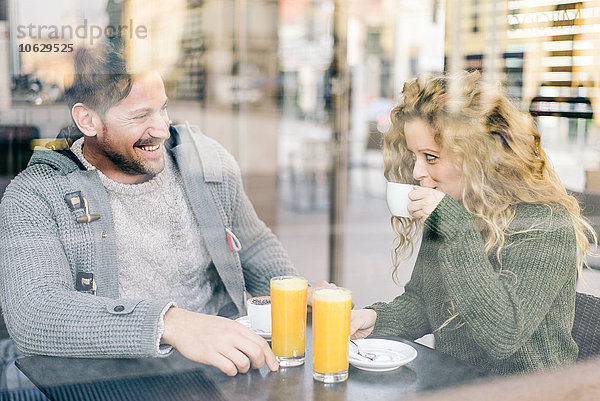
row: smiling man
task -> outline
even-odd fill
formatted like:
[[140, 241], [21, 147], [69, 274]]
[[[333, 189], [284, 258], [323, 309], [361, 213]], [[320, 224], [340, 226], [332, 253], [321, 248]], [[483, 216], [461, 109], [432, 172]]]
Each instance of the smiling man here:
[[230, 375], [267, 365], [272, 370], [279, 368], [275, 357], [264, 339], [230, 318], [242, 314], [246, 291], [253, 295], [268, 295], [270, 277], [296, 273], [279, 241], [258, 218], [243, 189], [238, 165], [224, 148], [189, 125], [171, 126], [167, 112], [167, 96], [159, 73], [128, 74], [122, 55], [108, 46], [96, 51], [82, 50], [77, 53], [74, 80], [65, 94], [75, 126], [64, 129], [50, 147], [36, 150], [28, 166], [8, 187], [0, 205], [0, 297], [9, 334], [23, 353], [75, 357], [138, 357], [162, 355], [174, 347], [190, 359], [215, 366]]
[[137, 184], [147, 181], [163, 171], [165, 166], [164, 151], [164, 142], [170, 137], [167, 110], [167, 99], [160, 74], [154, 72], [136, 77], [130, 86], [130, 93], [117, 104], [101, 115], [83, 103], [77, 102], [72, 107], [72, 116], [81, 132], [86, 136], [83, 155], [86, 160], [114, 181], [123, 184]]

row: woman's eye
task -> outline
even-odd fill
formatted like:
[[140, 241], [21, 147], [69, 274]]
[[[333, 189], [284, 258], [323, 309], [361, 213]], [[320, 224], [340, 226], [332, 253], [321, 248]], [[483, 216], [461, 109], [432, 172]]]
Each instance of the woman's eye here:
[[436, 156], [429, 154], [425, 154], [426, 161], [429, 163], [434, 162], [436, 159], [437, 161], [437, 156]]

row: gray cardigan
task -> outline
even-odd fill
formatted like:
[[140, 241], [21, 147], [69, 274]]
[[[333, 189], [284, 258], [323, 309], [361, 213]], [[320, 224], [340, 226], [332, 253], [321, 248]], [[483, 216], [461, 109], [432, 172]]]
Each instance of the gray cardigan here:
[[[35, 150], [27, 168], [16, 177], [7, 188], [0, 204], [0, 301], [9, 332], [17, 347], [24, 353], [72, 357], [130, 357], [157, 356], [158, 318], [170, 299], [119, 299], [115, 237], [108, 195], [96, 172], [87, 170], [70, 158], [65, 151]], [[269, 294], [269, 278], [279, 275], [296, 274], [288, 256], [275, 236], [257, 216], [243, 189], [239, 168], [231, 155], [219, 144], [188, 125], [174, 127], [166, 144], [168, 157], [172, 157], [182, 176], [184, 187], [212, 260], [232, 301], [229, 309], [220, 313], [232, 317], [239, 316], [243, 309], [245, 290], [254, 295]], [[69, 202], [78, 191], [87, 199], [90, 214], [101, 215], [99, 220], [80, 223], [75, 220], [86, 213]], [[241, 244], [241, 250], [230, 245], [237, 238]], [[90, 285], [90, 272], [93, 276], [94, 288]]]

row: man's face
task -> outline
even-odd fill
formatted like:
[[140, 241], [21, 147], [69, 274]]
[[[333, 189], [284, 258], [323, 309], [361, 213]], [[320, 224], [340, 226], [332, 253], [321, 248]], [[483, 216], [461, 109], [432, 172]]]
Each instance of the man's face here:
[[164, 141], [169, 138], [169, 119], [167, 113], [167, 100], [162, 79], [157, 73], [150, 73], [135, 78], [128, 96], [107, 110], [102, 121], [103, 126], [92, 146], [91, 153], [92, 163], [106, 175], [118, 182], [125, 183], [137, 183], [146, 181], [162, 171], [165, 165], [164, 154]]

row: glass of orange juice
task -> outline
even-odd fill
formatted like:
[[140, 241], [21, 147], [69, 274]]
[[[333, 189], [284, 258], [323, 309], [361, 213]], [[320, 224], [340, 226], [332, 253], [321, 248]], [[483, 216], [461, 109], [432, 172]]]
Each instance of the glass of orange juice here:
[[282, 367], [300, 366], [305, 362], [305, 345], [307, 302], [307, 288], [308, 282], [305, 278], [294, 276], [281, 276], [272, 278], [270, 282], [271, 298], [272, 333], [271, 343], [273, 351]]
[[324, 383], [332, 383], [344, 381], [348, 378], [348, 347], [350, 330], [351, 298], [351, 290], [339, 287], [324, 287], [313, 290], [312, 318], [313, 354], [313, 378]]

